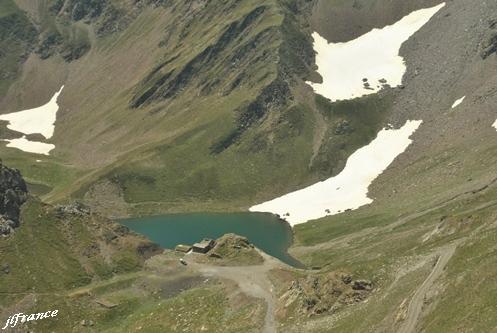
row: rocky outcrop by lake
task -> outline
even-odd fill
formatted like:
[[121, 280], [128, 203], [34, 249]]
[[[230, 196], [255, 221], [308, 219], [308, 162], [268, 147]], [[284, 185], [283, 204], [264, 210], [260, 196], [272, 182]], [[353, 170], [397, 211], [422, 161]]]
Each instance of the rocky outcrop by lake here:
[[0, 159], [0, 235], [10, 234], [13, 230], [19, 226], [19, 219], [20, 207], [27, 199], [27, 193], [28, 193], [26, 184], [18, 169], [12, 169], [4, 166]]

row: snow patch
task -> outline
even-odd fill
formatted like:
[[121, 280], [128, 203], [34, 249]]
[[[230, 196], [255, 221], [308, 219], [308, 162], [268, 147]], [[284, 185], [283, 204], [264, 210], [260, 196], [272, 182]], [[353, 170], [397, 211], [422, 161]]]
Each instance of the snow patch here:
[[59, 108], [57, 100], [64, 87], [63, 85], [58, 92], [56, 92], [49, 102], [39, 107], [22, 111], [0, 115], [0, 120], [4, 120], [10, 123], [6, 126], [10, 129], [25, 134], [32, 134], [39, 133], [48, 139], [52, 137], [54, 131], [56, 118], [56, 114]]
[[375, 139], [368, 145], [359, 149], [350, 156], [343, 171], [338, 175], [300, 190], [285, 195], [267, 202], [252, 207], [248, 210], [255, 212], [268, 212], [277, 214], [286, 219], [292, 226], [329, 215], [333, 215], [351, 209], [356, 209], [373, 201], [367, 195], [369, 186], [394, 160], [400, 154], [405, 151], [412, 141], [409, 137], [421, 126], [422, 121], [407, 121], [405, 125], [399, 129], [384, 129], [380, 131]]
[[27, 139], [24, 135], [22, 138], [13, 139], [9, 140], [1, 140], [8, 142], [7, 147], [16, 148], [26, 152], [47, 155], [49, 155], [49, 152], [55, 148], [56, 145], [39, 142], [31, 141]]
[[497, 130], [497, 119], [492, 126]]
[[375, 29], [351, 41], [343, 43], [329, 43], [316, 32], [313, 33], [314, 43], [314, 48], [316, 52], [316, 62], [319, 74], [324, 78], [322, 83], [307, 82], [318, 93], [334, 101], [350, 99], [378, 92], [384, 85], [395, 86], [401, 85], [403, 76], [406, 70], [404, 59], [399, 54], [400, 48], [404, 42], [430, 20], [446, 3], [443, 3], [437, 6], [412, 12], [393, 25], [379, 29]]
[[453, 109], [460, 105], [464, 100], [466, 97], [467, 96], [463, 96], [463, 97], [457, 100], [453, 103], [452, 108]]
[[[39, 133], [49, 140], [53, 135], [55, 127], [56, 115], [59, 108], [57, 100], [64, 87], [63, 85], [47, 103], [39, 107], [22, 111], [0, 115], [0, 120], [8, 121], [7, 128], [25, 134], [32, 134]], [[0, 140], [1, 141], [8, 141], [7, 147], [16, 148], [26, 152], [47, 155], [49, 155], [49, 152], [55, 148], [56, 145], [28, 140], [24, 135], [22, 138]]]

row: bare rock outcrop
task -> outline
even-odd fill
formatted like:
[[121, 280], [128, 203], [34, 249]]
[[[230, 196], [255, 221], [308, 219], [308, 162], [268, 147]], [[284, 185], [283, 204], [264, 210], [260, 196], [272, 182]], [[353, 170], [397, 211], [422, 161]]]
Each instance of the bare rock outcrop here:
[[209, 253], [209, 258], [220, 265], [254, 265], [263, 263], [263, 259], [254, 246], [254, 245], [249, 242], [247, 238], [231, 233], [230, 234], [226, 234], [216, 240], [216, 243], [214, 247]]
[[283, 308], [282, 310], [286, 312], [292, 309], [298, 314], [308, 316], [333, 313], [346, 306], [364, 301], [374, 289], [372, 282], [367, 280], [354, 280], [351, 275], [341, 273], [329, 272], [331, 273], [311, 275], [292, 281], [286, 292], [280, 297], [280, 301]]
[[20, 207], [27, 199], [27, 195], [28, 193], [26, 184], [18, 169], [12, 169], [4, 166], [0, 160], [0, 235], [10, 234], [13, 230], [19, 226], [20, 222]]

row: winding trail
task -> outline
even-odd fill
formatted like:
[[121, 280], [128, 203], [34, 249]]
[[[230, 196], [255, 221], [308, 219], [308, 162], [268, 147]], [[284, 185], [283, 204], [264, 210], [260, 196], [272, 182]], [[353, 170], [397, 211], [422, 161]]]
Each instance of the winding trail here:
[[415, 332], [416, 325], [423, 308], [424, 300], [427, 293], [435, 282], [442, 274], [447, 264], [455, 252], [458, 245], [457, 242], [439, 250], [438, 258], [436, 263], [431, 272], [414, 294], [414, 295], [409, 303], [406, 318], [397, 332], [400, 333], [410, 333]]
[[277, 325], [274, 314], [276, 301], [274, 297], [273, 286], [268, 276], [268, 272], [273, 269], [287, 267], [283, 263], [259, 250], [260, 255], [264, 257], [264, 263], [260, 265], [246, 266], [214, 266], [209, 264], [195, 263], [189, 263], [193, 268], [202, 274], [207, 277], [216, 277], [233, 281], [236, 283], [242, 292], [251, 297], [262, 299], [266, 302], [266, 313], [262, 333], [275, 333], [277, 330]]
[[[458, 246], [464, 243], [468, 238], [478, 234], [478, 233], [487, 226], [484, 224], [477, 228], [468, 236], [459, 239], [446, 246], [439, 249], [434, 253], [438, 253], [438, 259], [431, 272], [414, 294], [408, 306], [407, 315], [405, 319], [397, 332], [398, 333], [409, 333], [416, 332], [415, 329], [422, 311], [425, 296], [431, 288], [436, 280], [442, 275], [445, 268], [455, 252]], [[491, 201], [474, 208], [466, 211], [463, 213], [471, 212], [475, 210], [482, 209], [495, 205], [496, 201]]]
[[[295, 245], [289, 249], [289, 253], [295, 257], [301, 256], [307, 252], [316, 251], [322, 251], [332, 249], [340, 248], [355, 241], [360, 238], [369, 237], [373, 235], [377, 235], [383, 232], [390, 232], [399, 227], [416, 219], [431, 213], [442, 208], [446, 207], [461, 198], [470, 197], [491, 187], [497, 184], [497, 176], [489, 182], [476, 188], [464, 192], [456, 195], [435, 205], [414, 213], [398, 218], [395, 222], [380, 226], [368, 227], [349, 234], [344, 235], [324, 242], [309, 246]], [[462, 213], [467, 213], [497, 205], [497, 200], [492, 200], [465, 211]]]

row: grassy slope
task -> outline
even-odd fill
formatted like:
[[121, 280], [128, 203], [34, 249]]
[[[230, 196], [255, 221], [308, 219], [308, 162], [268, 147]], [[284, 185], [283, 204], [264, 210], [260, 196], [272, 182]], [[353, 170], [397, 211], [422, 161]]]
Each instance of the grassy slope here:
[[[75, 332], [86, 332], [90, 330], [101, 332], [198, 332], [202, 331], [211, 332], [256, 332], [259, 324], [255, 319], [261, 318], [257, 302], [231, 305], [224, 290], [217, 286], [210, 285], [185, 291], [172, 298], [164, 298], [159, 295], [154, 295], [148, 290], [139, 287], [148, 283], [147, 277], [129, 275], [108, 283], [105, 287], [91, 286], [91, 295], [66, 296], [44, 295], [33, 309], [59, 309], [59, 315], [57, 320], [38, 321], [33, 323], [29, 326], [40, 331], [65, 332], [69, 329]], [[119, 304], [117, 308], [107, 309], [94, 303], [97, 298], [110, 300]], [[92, 322], [91, 326], [84, 327], [79, 323], [84, 320]], [[164, 279], [159, 276], [153, 279]]]
[[[128, 160], [124, 163], [118, 162], [116, 167], [111, 166], [104, 176], [119, 185], [124, 191], [126, 201], [132, 205], [131, 213], [138, 214], [156, 213], [161, 211], [243, 209], [254, 203], [271, 198], [336, 173], [342, 168], [347, 156], [359, 147], [373, 139], [390, 107], [390, 96], [374, 97], [332, 106], [324, 99], [317, 97], [317, 111], [323, 115], [325, 122], [313, 115], [314, 102], [309, 104], [297, 103], [271, 113], [253, 127], [244, 132], [240, 140], [219, 154], [214, 154], [210, 148], [234, 129], [233, 111], [247, 95], [252, 94], [251, 90], [234, 91], [224, 99], [204, 98], [199, 106], [189, 104], [191, 116], [196, 116], [200, 113], [208, 119], [196, 119], [193, 128], [152, 148], [128, 155]], [[325, 138], [314, 155], [314, 137], [319, 126], [325, 126]], [[346, 119], [355, 130], [340, 136], [334, 132], [339, 123]], [[185, 114], [177, 120], [182, 123], [191, 117]], [[173, 126], [185, 127], [173, 122]]]
[[3, 265], [9, 265], [10, 273], [0, 275], [0, 293], [7, 295], [1, 299], [0, 307], [17, 300], [25, 294], [36, 293], [56, 293], [90, 283], [91, 281], [109, 277], [116, 273], [137, 270], [141, 265], [141, 258], [136, 249], [140, 244], [148, 244], [146, 240], [131, 235], [126, 238], [115, 237], [117, 233], [114, 223], [95, 217], [62, 216], [58, 217], [54, 208], [46, 205], [35, 199], [31, 198], [22, 208], [21, 222], [22, 226], [11, 236], [0, 240], [0, 257]]
[[[309, 117], [311, 111], [309, 107], [302, 105], [297, 105], [282, 112], [271, 130], [259, 129], [248, 130], [244, 135], [242, 141], [217, 155], [211, 153], [210, 148], [213, 142], [212, 133], [222, 132], [224, 128], [230, 128], [231, 123], [230, 119], [215, 119], [208, 124], [192, 131], [167, 144], [139, 153], [128, 162], [111, 170], [106, 177], [123, 188], [126, 202], [133, 204], [133, 213], [144, 214], [163, 211], [236, 209], [245, 208], [253, 203], [267, 199], [338, 172], [343, 166], [348, 155], [374, 138], [377, 129], [388, 109], [389, 96], [380, 99], [374, 97], [363, 100], [331, 106], [324, 101], [319, 101], [329, 127], [326, 134], [327, 139], [322, 145], [312, 163], [314, 129], [316, 125], [315, 120]], [[351, 133], [340, 135], [335, 133], [335, 127], [346, 119], [355, 130]]]
[[[55, 201], [64, 200], [70, 195], [82, 198], [91, 185], [101, 180], [109, 180], [120, 187], [129, 206], [129, 214], [149, 214], [169, 211], [204, 210], [238, 210], [335, 174], [343, 167], [346, 157], [356, 149], [372, 140], [389, 108], [388, 95], [381, 101], [375, 97], [331, 107], [324, 99], [315, 100], [310, 88], [301, 82], [309, 71], [304, 62], [312, 58], [308, 53], [309, 37], [302, 33], [289, 5], [292, 1], [268, 1], [250, 0], [234, 7], [229, 3], [209, 2], [203, 10], [192, 13], [179, 3], [171, 7], [144, 11], [134, 19], [124, 31], [97, 38], [89, 54], [73, 64], [77, 77], [67, 79], [79, 90], [72, 90], [69, 84], [61, 105], [71, 109], [71, 115], [59, 118], [53, 142], [58, 146], [55, 157], [43, 158], [46, 163], [34, 164], [36, 156], [0, 147], [4, 160], [21, 171], [30, 182], [51, 187], [52, 192], [44, 196], [44, 200]], [[185, 71], [186, 83], [171, 99], [156, 97], [139, 108], [129, 108], [134, 96], [139, 96], [169, 72], [178, 73], [209, 47], [216, 44], [231, 22], [242, 22], [248, 15], [261, 6], [267, 8], [240, 36], [236, 36], [201, 66], [197, 68], [193, 78]], [[213, 147], [239, 129], [244, 109], [260, 95], [262, 90], [282, 76], [292, 89], [286, 106], [270, 108], [243, 131], [236, 141], [220, 153], [213, 152]], [[336, 135], [335, 128], [346, 119], [356, 130], [344, 135]], [[151, 49], [142, 67], [136, 65], [136, 60], [145, 57], [134, 53], [139, 48]], [[230, 59], [242, 49], [242, 56], [234, 67]], [[131, 69], [123, 74], [115, 65], [122, 63]], [[82, 90], [94, 98], [75, 98]], [[160, 89], [173, 89], [174, 85], [167, 81]], [[324, 141], [316, 141], [320, 131], [324, 132]], [[239, 87], [230, 88], [241, 77]], [[214, 14], [220, 12], [227, 13], [222, 18]], [[110, 71], [116, 78], [109, 82]], [[150, 70], [164, 64], [157, 72]], [[164, 47], [156, 47], [166, 40]], [[124, 58], [129, 53], [135, 58]]]
[[[210, 332], [257, 332], [263, 317], [263, 307], [258, 301], [239, 296], [233, 297], [230, 287], [207, 279], [188, 271], [179, 263], [177, 254], [164, 255], [143, 265], [145, 255], [157, 252], [151, 243], [133, 234], [126, 233], [114, 223], [95, 215], [62, 214], [55, 208], [32, 197], [22, 206], [20, 227], [8, 237], [0, 238], [0, 314], [3, 319], [20, 309], [26, 314], [57, 309], [60, 316], [52, 320], [30, 322], [24, 328], [42, 332], [85, 332], [91, 330], [106, 332], [142, 331], [193, 332], [205, 331]], [[118, 306], [107, 308], [96, 303], [101, 300]]]
[[[5, 147], [0, 144], [0, 154], [3, 160], [8, 162], [8, 164], [22, 171], [26, 182], [37, 185], [41, 192], [36, 190], [32, 193], [36, 195], [42, 195], [53, 190], [66, 188], [72, 184], [77, 177], [83, 174], [83, 171], [65, 163], [61, 159], [40, 155], [23, 152], [19, 150]], [[42, 162], [35, 162], [39, 160]]]
[[[244, 147], [227, 151], [217, 156], [211, 153], [211, 146], [230, 133], [233, 129], [235, 116], [233, 111], [241, 105], [254, 98], [262, 86], [272, 81], [276, 74], [276, 66], [263, 66], [257, 63], [244, 74], [247, 78], [243, 90], [235, 91], [224, 98], [205, 96], [199, 96], [194, 103], [189, 97], [177, 96], [175, 104], [186, 105], [189, 111], [171, 119], [165, 128], [181, 132], [174, 139], [161, 143], [151, 145], [156, 147], [132, 154], [131, 161], [111, 171], [108, 175], [124, 189], [125, 199], [129, 202], [147, 206], [138, 210], [159, 210], [174, 209], [178, 202], [182, 205], [200, 201], [210, 200], [219, 203], [234, 201], [236, 206], [253, 196], [258, 183], [262, 184], [267, 183], [267, 179], [274, 179], [276, 174], [264, 174], [270, 163], [284, 164], [289, 173], [298, 174], [300, 178], [306, 171], [301, 168], [293, 168], [297, 164], [304, 165], [308, 154], [292, 154], [292, 150], [307, 153], [310, 149], [308, 142], [312, 142], [312, 125], [310, 120], [303, 116], [306, 111], [304, 107], [294, 107], [280, 121], [285, 122], [277, 132], [275, 149], [260, 149], [267, 145], [267, 138], [255, 138], [259, 133], [247, 134]], [[267, 12], [258, 24], [252, 28], [240, 43], [244, 43], [268, 27], [277, 27], [281, 22], [281, 15], [274, 13], [274, 4], [269, 3]], [[216, 29], [205, 29], [201, 19], [188, 27], [188, 37], [195, 38], [201, 24], [202, 30], [206, 30], [211, 34], [205, 40], [215, 41], [227, 24], [215, 25]], [[236, 11], [230, 11], [231, 20], [238, 19], [262, 3], [256, 1], [252, 1], [236, 7]], [[263, 48], [254, 50], [260, 54], [266, 47], [273, 54], [279, 40], [274, 40]], [[202, 73], [210, 69], [202, 69], [200, 76], [215, 78], [221, 69], [215, 68], [209, 73]], [[191, 57], [179, 50], [184, 56], [179, 61], [168, 66], [170, 68], [179, 67]], [[299, 162], [283, 161], [283, 156], [298, 155]], [[228, 50], [223, 50], [222, 54], [218, 55], [217, 62], [229, 55]], [[297, 127], [294, 137], [287, 135], [291, 126]], [[156, 203], [165, 202], [166, 208], [157, 207]], [[255, 175], [264, 175], [266, 179], [256, 179]], [[198, 94], [187, 87], [190, 92], [184, 95]], [[204, 46], [193, 51], [198, 53]]]
[[[170, 332], [217, 332], [221, 330], [229, 332], [244, 332], [257, 331], [263, 314], [263, 307], [256, 301], [238, 297], [233, 301], [230, 291], [216, 282], [208, 283], [201, 277], [185, 271], [174, 253], [147, 264], [147, 269], [142, 266], [143, 259], [136, 251], [136, 246], [147, 243], [142, 239], [129, 236], [106, 243], [104, 234], [112, 233], [111, 224], [107, 226], [97, 219], [66, 216], [59, 218], [55, 216], [53, 208], [31, 198], [23, 207], [21, 226], [10, 237], [0, 239], [0, 261], [2, 265], [0, 275], [0, 315], [6, 318], [19, 308], [25, 313], [33, 313], [55, 309], [59, 310], [59, 316], [54, 320], [32, 322], [27, 325], [29, 329], [42, 332], [86, 332], [90, 329], [100, 332], [130, 332], [139, 330], [145, 332], [165, 331]], [[109, 309], [97, 304], [98, 299], [118, 306]], [[91, 326], [80, 325], [85, 319]], [[182, 280], [193, 281], [191, 287]], [[8, 265], [9, 273], [4, 273], [5, 265]], [[95, 243], [101, 250], [95, 253]]]
[[[55, 219], [48, 217], [39, 217], [45, 214], [43, 205], [38, 202], [27, 202], [22, 217], [23, 221], [27, 221], [25, 227], [19, 229], [13, 237], [6, 238], [1, 241], [1, 249], [2, 263], [9, 265], [11, 272], [7, 274], [2, 274], [2, 293], [8, 293], [7, 297], [2, 297], [2, 305], [18, 297], [17, 293], [44, 292], [63, 289], [78, 286], [90, 282], [90, 277], [75, 258], [68, 242], [62, 240], [61, 231], [57, 228]], [[82, 234], [81, 243], [86, 242]]]
[[[233, 106], [241, 104], [246, 97], [236, 92], [227, 97], [210, 96], [198, 97], [199, 103], [191, 103], [189, 96], [196, 96], [193, 88], [187, 96], [178, 98], [174, 107], [166, 103], [155, 108], [166, 112], [150, 113], [135, 127], [138, 137], [152, 128], [151, 123], [157, 122], [156, 130], [174, 134], [167, 138], [155, 136], [151, 144], [127, 155], [119, 162], [102, 170], [81, 183], [81, 189], [102, 177], [111, 179], [123, 187], [126, 200], [133, 205], [135, 214], [184, 209], [229, 209], [244, 207], [250, 202], [281, 193], [336, 171], [339, 160], [327, 160], [345, 140], [350, 150], [367, 142], [376, 131], [364, 125], [371, 121], [377, 126], [381, 123], [383, 106], [389, 101], [363, 100], [333, 106], [317, 104], [330, 123], [327, 133], [332, 135], [335, 125], [353, 110], [372, 116], [365, 122], [361, 116], [348, 119], [357, 130], [352, 137], [334, 137], [322, 146], [311, 168], [312, 142], [315, 123], [310, 116], [309, 106], [297, 105], [276, 115], [276, 125], [266, 132], [269, 122], [244, 133], [242, 141], [217, 156], [210, 153], [211, 144], [233, 129]], [[380, 289], [377, 297], [346, 312], [334, 325], [320, 326], [316, 331], [358, 332], [363, 331], [395, 331], [395, 317], [400, 305], [420, 284], [429, 273], [432, 261], [428, 260], [418, 267], [415, 263], [438, 247], [473, 233], [473, 239], [461, 246], [453, 258], [441, 283], [449, 287], [438, 302], [431, 303], [431, 312], [422, 323], [427, 332], [440, 332], [448, 327], [453, 330], [468, 330], [474, 327], [483, 332], [492, 330], [496, 315], [492, 305], [495, 301], [495, 283], [492, 278], [494, 262], [493, 236], [495, 215], [493, 206], [479, 209], [481, 204], [497, 199], [495, 189], [491, 189], [465, 199], [459, 199], [445, 206], [408, 219], [406, 223], [390, 230], [387, 226], [410, 214], [432, 207], [435, 197], [418, 190], [389, 203], [385, 200], [378, 205], [299, 226], [295, 229], [298, 245], [323, 247], [295, 250], [297, 255], [311, 265], [324, 266], [326, 270], [347, 269], [361, 276], [370, 276]], [[474, 174], [488, 172], [478, 168], [479, 159], [494, 155], [494, 151], [483, 151], [463, 177], [440, 184], [428, 194], [441, 192]], [[126, 299], [125, 307], [110, 313], [116, 321], [136, 310], [148, 316], [159, 302], [141, 309], [138, 300]], [[436, 165], [446, 163], [442, 156], [437, 160], [418, 160], [410, 166], [409, 173], [419, 180]], [[108, 115], [108, 121], [135, 123], [136, 117], [133, 113], [151, 111], [152, 107], [146, 110], [132, 110], [126, 113], [115, 112]], [[423, 237], [435, 229], [443, 216], [450, 216], [453, 225], [443, 225], [443, 232], [422, 243]], [[41, 182], [47, 176], [37, 175], [32, 163], [23, 161], [20, 165], [30, 177]], [[61, 182], [57, 191], [66, 195], [68, 185], [80, 175], [70, 172]], [[390, 289], [400, 271], [412, 268]], [[54, 176], [60, 172], [50, 166], [46, 172]], [[91, 312], [84, 312], [73, 316], [74, 322]], [[206, 304], [217, 299], [215, 293], [207, 296]], [[339, 243], [339, 237], [351, 238], [349, 243]], [[133, 29], [124, 33], [122, 38], [131, 38]], [[249, 99], [255, 97], [258, 87], [250, 91]], [[175, 321], [174, 317], [164, 314], [164, 321]], [[122, 99], [119, 105], [126, 106], [129, 99]], [[124, 322], [126, 328], [132, 327], [132, 322]], [[143, 316], [139, 322], [150, 323]], [[483, 225], [489, 230], [476, 230]], [[199, 322], [194, 315], [195, 329]], [[218, 32], [213, 32], [208, 41]], [[205, 198], [214, 198], [211, 203]]]
[[0, 3], [0, 89], [0, 96], [4, 95], [10, 85], [15, 79], [19, 72], [22, 59], [25, 58], [32, 46], [32, 44], [36, 38], [37, 33], [34, 27], [26, 16], [15, 4], [13, 0], [2, 0]]
[[236, 311], [227, 311], [228, 303], [226, 297], [220, 289], [212, 288], [200, 288], [188, 291], [175, 298], [166, 300], [162, 302], [149, 302], [141, 306], [128, 317], [116, 326], [104, 331], [107, 332], [139, 331], [148, 332], [157, 332], [161, 331], [174, 332], [196, 332], [200, 331], [213, 332], [248, 332], [253, 330], [258, 327], [254, 323], [247, 319], [254, 314], [254, 304], [247, 304]]
[[[292, 9], [298, 1], [268, 1], [253, 0], [234, 6], [230, 3], [209, 2], [203, 10], [191, 11], [186, 4], [177, 3], [170, 6], [142, 10], [123, 31], [98, 37], [92, 44], [92, 50], [81, 59], [66, 65], [73, 69], [61, 101], [62, 109], [53, 141], [57, 147], [53, 157], [42, 157], [43, 163], [33, 162], [40, 157], [0, 146], [4, 161], [21, 170], [29, 182], [40, 185], [36, 190], [50, 202], [63, 201], [70, 195], [81, 198], [96, 181], [109, 180], [119, 187], [129, 205], [129, 214], [148, 214], [171, 211], [202, 210], [238, 210], [335, 174], [343, 167], [346, 157], [356, 149], [372, 140], [389, 108], [388, 101], [378, 101], [374, 98], [331, 107], [323, 98], [315, 101], [311, 89], [302, 82], [309, 73], [306, 63], [312, 60], [309, 36], [304, 34]], [[291, 95], [286, 97], [287, 105], [271, 108], [275, 101], [268, 101], [261, 118], [251, 119], [254, 111], [247, 113], [250, 124], [239, 131], [245, 110], [274, 80], [282, 80], [290, 85]], [[139, 108], [130, 108], [133, 98], [144, 93], [171, 71], [176, 75], [182, 71], [187, 79], [169, 80], [159, 89], [172, 90], [177, 83], [181, 87], [173, 97], [164, 99], [156, 96]], [[241, 34], [222, 40], [222, 36], [232, 22], [242, 22], [262, 5], [265, 9]], [[74, 25], [62, 25], [63, 18], [54, 19], [46, 12], [41, 20], [44, 31], [56, 30], [62, 33]], [[219, 153], [212, 152], [214, 147], [237, 131], [241, 132], [233, 144]], [[349, 121], [356, 131], [344, 135], [335, 135], [334, 130], [343, 119]], [[224, 45], [209, 56], [201, 57], [202, 52], [219, 43]], [[193, 62], [195, 76], [185, 70]], [[277, 91], [270, 94], [273, 100], [285, 92]], [[74, 98], [83, 92], [93, 98]], [[151, 50], [145, 55], [137, 50], [144, 48]], [[324, 141], [318, 140], [319, 132], [324, 132]], [[120, 66], [126, 66], [130, 70], [122, 73]], [[36, 77], [36, 68], [28, 72]], [[241, 54], [233, 61], [233, 54]]]
[[320, 266], [327, 270], [345, 269], [361, 276], [370, 276], [378, 289], [377, 295], [364, 304], [355, 307], [346, 312], [332, 327], [325, 329], [320, 324], [315, 332], [364, 332], [369, 331], [390, 332], [396, 330], [400, 322], [397, 317], [401, 311], [401, 303], [409, 299], [431, 271], [436, 258], [433, 253], [442, 247], [456, 241], [461, 242], [441, 278], [436, 281], [434, 289], [425, 301], [426, 317], [421, 317], [419, 328], [424, 332], [467, 331], [490, 332], [494, 330], [496, 311], [490, 304], [494, 304], [497, 285], [493, 279], [495, 260], [495, 248], [492, 244], [496, 230], [496, 220], [497, 190], [494, 183], [488, 188], [463, 195], [451, 201], [439, 204], [427, 198], [421, 200], [413, 192], [411, 200], [399, 205], [396, 201], [391, 204], [385, 202], [350, 212], [300, 225], [295, 228], [297, 245], [292, 251], [301, 260], [312, 266]]

